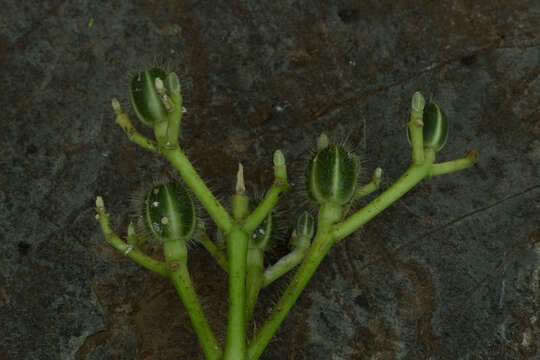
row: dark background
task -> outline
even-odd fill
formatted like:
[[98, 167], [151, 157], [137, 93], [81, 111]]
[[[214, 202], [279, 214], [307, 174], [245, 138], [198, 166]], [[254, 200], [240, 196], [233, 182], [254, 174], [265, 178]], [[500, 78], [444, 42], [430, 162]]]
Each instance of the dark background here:
[[[364, 155], [367, 181], [377, 165], [384, 170], [384, 189], [407, 168], [411, 152], [404, 133], [412, 93], [417, 90], [439, 102], [451, 121], [450, 138], [438, 161], [461, 158], [469, 148], [479, 150], [479, 162], [474, 168], [424, 181], [361, 230], [332, 249], [262, 358], [267, 359], [537, 359], [539, 336], [540, 100], [540, 1], [526, 1], [42, 1], [38, 2], [3, 0], [0, 12], [0, 171], [0, 359], [197, 359], [200, 355], [198, 343], [174, 289], [166, 279], [146, 271], [112, 249], [100, 234], [93, 209], [96, 195], [103, 195], [115, 229], [123, 236], [129, 220], [131, 196], [171, 170], [165, 161], [131, 144], [114, 122], [109, 100], [118, 96], [129, 109], [127, 85], [130, 74], [156, 63], [165, 63], [180, 76], [186, 110], [180, 140], [205, 180], [226, 200], [232, 189], [238, 160], [244, 164], [250, 189], [265, 190], [272, 180], [271, 155], [276, 148], [284, 150], [293, 181], [300, 184], [305, 158], [321, 131], [348, 142]], [[213, 324], [225, 322], [227, 279], [205, 252], [195, 245], [190, 252], [190, 270]], [[286, 197], [284, 224], [293, 224], [306, 197], [295, 190]], [[285, 286], [284, 281], [261, 294], [258, 325]], [[155, 255], [160, 250], [151, 246], [145, 250]]]

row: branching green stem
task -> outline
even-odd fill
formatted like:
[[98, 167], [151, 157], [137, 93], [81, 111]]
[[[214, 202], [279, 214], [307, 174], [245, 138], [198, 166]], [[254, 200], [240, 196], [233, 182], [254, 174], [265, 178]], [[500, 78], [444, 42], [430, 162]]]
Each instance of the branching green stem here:
[[167, 137], [170, 147], [178, 147], [178, 139], [181, 121], [182, 115], [183, 115], [182, 108], [182, 98], [179, 92], [171, 92], [169, 100], [173, 105], [171, 112], [168, 115], [168, 120]]
[[378, 167], [374, 172], [372, 179], [369, 183], [363, 186], [356, 190], [353, 200], [346, 206], [343, 212], [343, 218], [347, 216], [355, 201], [372, 193], [380, 188], [382, 177], [382, 170]]
[[[317, 232], [310, 246], [310, 240], [313, 234], [313, 218], [308, 218], [309, 231], [297, 230], [303, 236], [293, 243], [294, 250], [264, 271], [264, 251], [249, 244], [249, 237], [264, 220], [278, 201], [281, 194], [291, 187], [287, 182], [287, 171], [284, 154], [278, 149], [274, 154], [274, 183], [256, 209], [249, 215], [249, 199], [247, 195], [243, 175], [243, 168], [240, 163], [237, 178], [236, 193], [231, 200], [231, 216], [214, 196], [197, 173], [179, 146], [178, 137], [182, 115], [182, 100], [178, 79], [173, 72], [167, 76], [168, 98], [161, 78], [156, 79], [156, 89], [168, 112], [167, 120], [162, 116], [153, 125], [157, 143], [138, 133], [116, 99], [112, 101], [117, 123], [132, 142], [150, 151], [164, 155], [172, 164], [227, 239], [227, 256], [218, 248], [202, 229], [199, 233], [201, 243], [229, 276], [229, 309], [225, 347], [223, 351], [210, 328], [194, 289], [187, 267], [187, 248], [184, 239], [169, 240], [164, 243], [165, 262], [153, 259], [141, 252], [137, 246], [137, 240], [132, 225], [128, 233], [128, 244], [120, 239], [112, 230], [101, 197], [96, 200], [97, 218], [106, 239], [112, 246], [142, 266], [171, 279], [188, 313], [207, 359], [212, 360], [257, 360], [300, 295], [332, 246], [362, 226], [406, 193], [424, 178], [449, 173], [472, 166], [476, 162], [477, 153], [473, 150], [461, 159], [435, 164], [435, 151], [429, 147], [424, 148], [423, 131], [423, 116], [425, 100], [419, 92], [413, 94], [408, 132], [412, 148], [412, 165], [394, 184], [363, 208], [347, 218], [352, 201], [344, 208], [336, 203], [325, 203], [320, 207], [317, 220]], [[266, 322], [259, 330], [248, 347], [246, 340], [246, 330], [253, 313], [260, 290], [302, 262], [300, 266]], [[377, 168], [370, 183], [356, 190], [353, 201], [380, 188], [381, 170]], [[328, 147], [328, 138], [323, 133], [318, 141], [318, 148]]]
[[250, 233], [254, 231], [267, 216], [278, 201], [281, 193], [291, 188], [289, 184], [278, 184], [274, 183], [261, 202], [253, 212], [248, 216], [244, 222], [242, 227], [245, 232]]
[[410, 117], [410, 121], [407, 123], [409, 132], [412, 149], [412, 163], [418, 165], [422, 165], [424, 161], [423, 131], [423, 118], [424, 100], [422, 95], [418, 92], [413, 95], [412, 106]]
[[426, 177], [432, 165], [435, 158], [435, 152], [431, 149], [425, 149], [424, 156], [424, 161], [422, 165], [412, 164], [409, 168], [392, 186], [363, 208], [358, 211], [342, 222], [334, 226], [333, 233], [337, 241], [341, 240], [362, 226], [398, 199], [407, 192], [419, 182]]
[[107, 242], [113, 246], [116, 249], [140, 265], [152, 271], [164, 276], [167, 276], [168, 272], [165, 263], [154, 259], [141, 252], [139, 249], [130, 244], [127, 244], [116, 235], [110, 227], [109, 214], [105, 212], [104, 207], [97, 207], [97, 216], [103, 233]]
[[197, 173], [183, 152], [178, 148], [173, 149], [163, 149], [163, 153], [180, 174], [185, 182], [201, 203], [210, 216], [216, 224], [225, 234], [229, 232], [233, 225], [233, 221], [228, 213], [214, 196]]
[[274, 281], [291, 270], [301, 262], [310, 244], [310, 239], [305, 238], [303, 239], [297, 239], [298, 244], [296, 248], [291, 252], [283, 257], [277, 262], [273, 265], [265, 270], [263, 276], [263, 287], [267, 286]]
[[468, 152], [464, 158], [458, 159], [451, 161], [435, 164], [432, 166], [428, 175], [429, 177], [441, 175], [464, 169], [473, 166], [477, 159], [477, 152], [473, 150]]
[[304, 260], [266, 322], [259, 330], [254, 338], [248, 347], [247, 356], [247, 360], [257, 360], [260, 356], [283, 320], [294, 304], [334, 242], [331, 231], [332, 222], [341, 216], [340, 209], [336, 209], [335, 204], [326, 204], [321, 207], [319, 212], [317, 233], [313, 242]]
[[121, 112], [117, 114], [115, 121], [122, 129], [127, 136], [129, 140], [138, 145], [146, 149], [158, 154], [161, 152], [159, 146], [156, 142], [149, 139], [144, 136], [137, 131], [133, 125], [130, 120], [129, 115]]
[[199, 234], [199, 239], [204, 248], [207, 250], [216, 261], [219, 266], [228, 274], [228, 262], [226, 256], [212, 241], [206, 233], [201, 231]]
[[262, 250], [256, 247], [249, 247], [247, 255], [246, 272], [246, 326], [251, 319], [260, 290], [263, 285], [264, 254]]

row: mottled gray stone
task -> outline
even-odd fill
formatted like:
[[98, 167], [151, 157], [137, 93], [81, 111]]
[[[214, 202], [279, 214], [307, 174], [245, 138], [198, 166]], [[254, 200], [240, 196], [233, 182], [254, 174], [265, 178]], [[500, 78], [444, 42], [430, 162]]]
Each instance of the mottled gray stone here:
[[[450, 118], [450, 139], [438, 159], [444, 161], [460, 157], [469, 149], [477, 149], [481, 155], [475, 168], [425, 181], [357, 233], [331, 250], [262, 359], [537, 359], [539, 329], [540, 173], [540, 4], [536, 1], [350, 1], [346, 2], [280, 1], [8, 1], [3, 1], [0, 18], [0, 109], [0, 324], [0, 359], [197, 359], [201, 352], [188, 319], [170, 283], [129, 261], [106, 244], [96, 224], [93, 207], [96, 194], [104, 196], [115, 229], [124, 236], [130, 213], [130, 196], [170, 170], [166, 162], [130, 143], [114, 122], [109, 100], [115, 95], [128, 107], [126, 86], [129, 74], [158, 62], [165, 63], [180, 76], [186, 109], [181, 140], [202, 175], [217, 191], [231, 191], [237, 162], [243, 162], [249, 183], [261, 190], [270, 184], [272, 152], [279, 147], [285, 153], [293, 181], [299, 185], [306, 155], [322, 130], [364, 152], [365, 180], [376, 166], [383, 167], [385, 188], [406, 169], [411, 152], [404, 133], [411, 93], [418, 90], [438, 101]], [[204, 252], [195, 247], [190, 258], [190, 269], [212, 323], [224, 323], [226, 279]], [[286, 283], [262, 291], [259, 324]], [[286, 197], [291, 214], [297, 215], [305, 197], [297, 192]]]

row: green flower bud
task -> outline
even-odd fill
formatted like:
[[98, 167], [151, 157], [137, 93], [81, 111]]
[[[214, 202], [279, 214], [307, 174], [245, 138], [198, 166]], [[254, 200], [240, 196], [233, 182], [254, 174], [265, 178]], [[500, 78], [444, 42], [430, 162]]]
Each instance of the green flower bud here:
[[156, 68], [150, 70], [141, 72], [135, 75], [131, 83], [130, 90], [131, 103], [138, 118], [145, 126], [154, 127], [155, 123], [167, 121], [168, 117], [168, 111], [159, 94], [156, 88], [156, 77], [162, 80], [167, 78], [167, 73], [163, 70]]
[[307, 170], [306, 182], [307, 186], [308, 194], [313, 201], [319, 205], [328, 202], [332, 202], [341, 205], [348, 203], [352, 198], [356, 189], [359, 170], [359, 162], [356, 155], [348, 151], [343, 146], [329, 145], [325, 147], [318, 146], [319, 150], [310, 161]]
[[285, 159], [284, 155], [282, 151], [278, 149], [274, 152], [273, 159], [274, 166], [284, 166], [285, 164]]
[[425, 100], [423, 96], [420, 92], [415, 92], [413, 95], [411, 103], [412, 110], [415, 111], [421, 111], [424, 109], [425, 105]]
[[[435, 103], [429, 103], [423, 108], [422, 127], [424, 148], [431, 148], [436, 152], [440, 151], [446, 143], [448, 136], [448, 125], [446, 116], [441, 108]], [[410, 129], [407, 129], [407, 136], [410, 144], [411, 142]]]
[[173, 240], [188, 240], [192, 238], [196, 229], [197, 220], [196, 215], [195, 205], [188, 191], [179, 182], [173, 182], [167, 184], [156, 186], [147, 192], [144, 203], [143, 214], [142, 218], [145, 229], [150, 233], [155, 240], [161, 243]]
[[425, 148], [433, 148], [437, 152], [441, 150], [446, 143], [448, 136], [448, 125], [446, 116], [440, 107], [434, 103], [428, 103], [425, 107], [423, 113], [423, 142]]

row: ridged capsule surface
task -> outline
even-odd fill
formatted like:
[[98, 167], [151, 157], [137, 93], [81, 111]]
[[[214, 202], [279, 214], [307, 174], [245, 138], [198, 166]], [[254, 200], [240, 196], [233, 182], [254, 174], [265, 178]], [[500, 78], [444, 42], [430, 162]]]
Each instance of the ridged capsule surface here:
[[423, 113], [423, 137], [424, 147], [428, 147], [432, 148], [437, 152], [443, 148], [446, 143], [448, 136], [448, 124], [446, 116], [442, 109], [436, 103], [428, 103], [425, 107]]
[[130, 85], [130, 95], [132, 106], [139, 120], [146, 126], [153, 127], [156, 122], [167, 121], [168, 112], [155, 87], [155, 80], [158, 78], [165, 80], [167, 76], [166, 72], [158, 68], [153, 69], [137, 73], [134, 77]]
[[310, 198], [316, 203], [320, 205], [327, 202], [331, 202], [342, 205], [348, 203], [351, 199], [356, 189], [359, 167], [359, 163], [357, 157], [341, 146], [327, 146], [316, 153], [310, 161], [307, 171], [307, 188]]
[[147, 193], [144, 204], [143, 218], [145, 227], [152, 235], [153, 238], [159, 242], [163, 242], [171, 240], [188, 240], [193, 237], [196, 227], [197, 220], [196, 215], [195, 205], [188, 191], [179, 182], [173, 182], [167, 184], [156, 186]]

